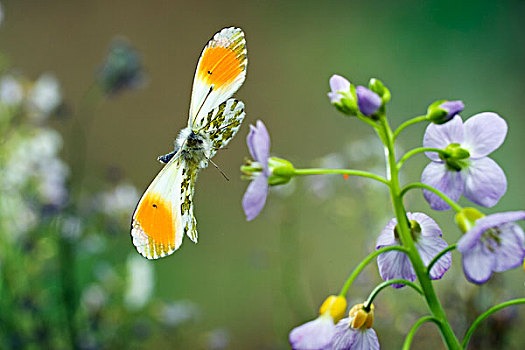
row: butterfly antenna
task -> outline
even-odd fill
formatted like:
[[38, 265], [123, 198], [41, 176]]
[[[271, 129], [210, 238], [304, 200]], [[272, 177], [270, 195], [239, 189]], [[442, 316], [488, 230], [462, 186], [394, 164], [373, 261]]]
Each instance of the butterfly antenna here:
[[195, 120], [199, 114], [203, 107], [207, 99], [210, 95], [214, 88], [214, 87], [213, 83], [210, 87], [210, 88], [203, 101], [193, 119], [191, 124], [193, 127]]
[[219, 168], [217, 164], [213, 162], [210, 158], [206, 157], [209, 162], [218, 170], [227, 181], [231, 181], [230, 180], [226, 174]]

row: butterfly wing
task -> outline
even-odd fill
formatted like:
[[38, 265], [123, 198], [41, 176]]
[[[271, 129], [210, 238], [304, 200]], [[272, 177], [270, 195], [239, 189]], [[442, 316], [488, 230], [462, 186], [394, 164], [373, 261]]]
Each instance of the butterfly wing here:
[[208, 113], [230, 97], [236, 92], [245, 80], [247, 60], [246, 51], [246, 43], [243, 31], [239, 28], [232, 27], [223, 29], [214, 35], [205, 47], [200, 57], [194, 78], [188, 125], [196, 131], [205, 125], [204, 121]]
[[198, 131], [207, 133], [212, 144], [212, 149], [210, 154], [210, 158], [221, 148], [225, 147], [238, 131], [245, 115], [243, 102], [232, 98], [224, 102], [209, 113], [203, 121], [206, 124]]
[[195, 178], [182, 158], [174, 156], [172, 160], [166, 165], [152, 182], [140, 200], [133, 215], [131, 230], [132, 242], [140, 254], [149, 259], [157, 259], [171, 254], [180, 247], [185, 232], [192, 229], [195, 233], [191, 238], [196, 242], [195, 218], [193, 216], [193, 189]]

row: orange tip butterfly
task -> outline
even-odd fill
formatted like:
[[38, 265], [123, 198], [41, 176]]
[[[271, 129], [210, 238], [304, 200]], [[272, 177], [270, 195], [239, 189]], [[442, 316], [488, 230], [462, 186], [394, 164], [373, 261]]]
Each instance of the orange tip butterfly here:
[[187, 127], [181, 130], [175, 141], [175, 150], [157, 159], [165, 165], [149, 186], [138, 203], [132, 218], [131, 231], [132, 243], [140, 254], [149, 259], [157, 259], [171, 254], [180, 247], [185, 234], [197, 244], [196, 220], [193, 214], [193, 197], [195, 184], [199, 169], [207, 167], [217, 150], [227, 145], [237, 132], [245, 116], [244, 104], [240, 101], [230, 97], [237, 91], [244, 81], [246, 76], [247, 58], [246, 43], [243, 31], [239, 28], [231, 27], [223, 29], [214, 35], [204, 48], [199, 59], [194, 79]]

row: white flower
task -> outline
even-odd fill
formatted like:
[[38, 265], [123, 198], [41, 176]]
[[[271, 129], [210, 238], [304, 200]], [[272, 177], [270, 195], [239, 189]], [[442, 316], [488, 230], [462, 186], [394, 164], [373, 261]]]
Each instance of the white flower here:
[[213, 350], [220, 350], [228, 348], [230, 341], [230, 337], [229, 333], [226, 329], [218, 328], [219, 329], [212, 330], [208, 335], [208, 349]]
[[118, 215], [123, 214], [128, 215], [130, 211], [134, 209], [139, 198], [139, 194], [136, 188], [132, 185], [126, 182], [124, 182], [117, 185], [112, 191], [101, 194], [102, 207], [105, 214], [112, 215]]
[[182, 324], [187, 323], [198, 318], [200, 313], [198, 306], [190, 301], [184, 300], [173, 303], [170, 303], [162, 308], [160, 315], [161, 322], [168, 326], [174, 327], [178, 327]]
[[95, 312], [99, 310], [106, 304], [107, 298], [107, 294], [101, 286], [97, 284], [92, 284], [86, 288], [82, 295], [82, 303], [86, 309], [90, 310]]
[[55, 75], [51, 73], [44, 73], [39, 77], [30, 93], [29, 99], [30, 101], [30, 106], [35, 109], [35, 119], [44, 119], [58, 107], [62, 101], [62, 95], [60, 85]]
[[128, 255], [127, 263], [128, 277], [128, 284], [124, 299], [125, 305], [131, 310], [138, 310], [145, 306], [153, 294], [154, 284], [154, 271], [151, 262], [136, 254]]
[[[4, 75], [0, 80], [0, 101], [7, 105], [18, 105], [22, 102], [24, 95], [23, 87], [22, 86], [17, 79], [10, 75]], [[0, 18], [1, 16], [1, 8], [0, 10]]]

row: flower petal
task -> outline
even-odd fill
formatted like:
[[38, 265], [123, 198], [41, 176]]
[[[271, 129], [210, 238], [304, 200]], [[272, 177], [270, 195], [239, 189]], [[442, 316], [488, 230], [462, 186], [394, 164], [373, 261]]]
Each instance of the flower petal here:
[[330, 346], [335, 332], [335, 326], [331, 317], [321, 316], [316, 319], [295, 328], [289, 333], [289, 340], [293, 350], [327, 350], [331, 348]]
[[503, 171], [496, 162], [489, 158], [485, 157], [480, 159], [472, 160], [469, 167], [464, 171], [465, 175], [465, 183], [464, 194], [466, 198], [475, 203], [487, 207], [493, 207], [505, 193], [507, 188], [507, 184], [506, 177]]
[[[426, 267], [434, 257], [440, 252], [448, 247], [447, 242], [443, 240], [440, 236], [425, 236], [421, 235], [418, 240], [416, 244], [417, 249]], [[450, 268], [451, 264], [451, 254], [452, 253], [448, 252], [436, 262], [433, 266], [431, 270], [430, 275], [433, 280], [442, 278], [445, 272]]]
[[486, 282], [490, 277], [495, 266], [495, 257], [480, 240], [474, 247], [464, 252], [462, 256], [463, 260], [463, 268], [465, 275], [470, 282], [481, 284]]
[[388, 223], [379, 236], [376, 243], [376, 249], [379, 249], [385, 246], [389, 246], [393, 245], [398, 244], [395, 237], [394, 232], [395, 227], [397, 224], [397, 219], [393, 217]]
[[379, 350], [380, 346], [379, 347], [379, 342], [375, 331], [371, 328], [367, 329], [358, 329], [354, 331], [354, 340], [352, 344], [348, 349], [351, 350]]
[[521, 227], [514, 223], [509, 223], [499, 227], [500, 233], [499, 238], [501, 239], [500, 244], [495, 251], [496, 261], [494, 271], [500, 272], [520, 266], [523, 262], [525, 255], [523, 231]]
[[329, 79], [330, 89], [331, 87], [331, 92], [335, 93], [338, 92], [346, 92], [350, 90], [350, 82], [345, 78], [339, 75], [335, 74]]
[[[462, 143], [464, 138], [463, 131], [463, 123], [461, 117], [458, 115], [445, 124], [439, 125], [431, 123], [427, 128], [423, 140], [423, 147], [430, 147], [442, 149], [446, 148], [450, 143]], [[438, 154], [435, 152], [425, 152], [428, 158], [434, 161], [441, 161]]]
[[[425, 184], [432, 186], [445, 194], [453, 200], [457, 201], [463, 192], [464, 184], [463, 176], [462, 172], [449, 171], [444, 163], [431, 162], [427, 165], [422, 174], [421, 181]], [[430, 205], [433, 210], [446, 210], [451, 209], [449, 205], [439, 197], [433, 193], [427, 190], [423, 190], [424, 197]]]
[[421, 235], [431, 237], [442, 237], [442, 232], [440, 228], [436, 222], [432, 218], [427, 215], [423, 213], [416, 212], [414, 213], [407, 213], [407, 219], [416, 221], [420, 225], [421, 229]]
[[349, 318], [344, 318], [339, 321], [335, 327], [335, 333], [333, 337], [331, 350], [343, 350], [350, 349], [354, 341], [355, 330], [350, 327], [349, 322]]
[[[405, 279], [411, 281], [415, 281], [416, 275], [408, 257], [405, 253], [397, 251], [389, 251], [379, 255], [377, 259], [378, 266], [380, 274], [382, 279], [386, 281], [393, 279], [400, 278]], [[391, 286], [394, 288], [400, 288], [404, 286], [403, 284], [395, 284]]]
[[247, 142], [250, 153], [255, 161], [261, 163], [267, 172], [267, 166], [269, 154], [270, 144], [270, 137], [268, 132], [263, 122], [259, 120], [256, 122], [256, 126], [250, 125], [250, 131], [247, 137]]
[[[510, 212], [504, 212], [492, 214], [487, 216], [483, 217], [476, 221], [476, 226], [474, 227], [484, 231], [490, 228], [521, 220], [525, 220], [525, 211], [514, 211]], [[473, 231], [474, 229], [470, 230]]]
[[250, 183], [243, 197], [242, 204], [246, 217], [248, 221], [252, 220], [260, 213], [263, 208], [265, 204], [268, 190], [268, 181], [266, 176], [261, 173]]
[[503, 143], [507, 133], [507, 122], [497, 114], [490, 112], [485, 112], [474, 116], [465, 121], [464, 128], [465, 137], [462, 146], [470, 152], [470, 156], [475, 159], [487, 156], [499, 147]]

